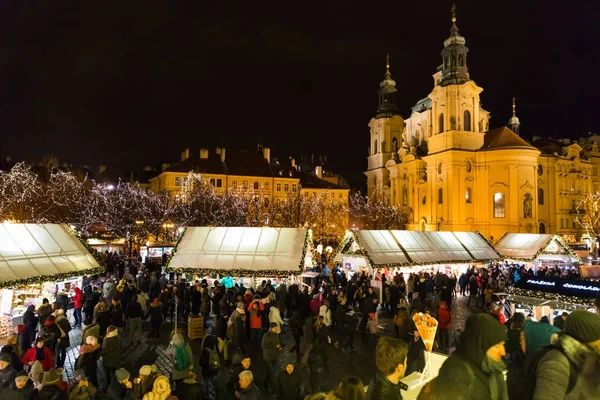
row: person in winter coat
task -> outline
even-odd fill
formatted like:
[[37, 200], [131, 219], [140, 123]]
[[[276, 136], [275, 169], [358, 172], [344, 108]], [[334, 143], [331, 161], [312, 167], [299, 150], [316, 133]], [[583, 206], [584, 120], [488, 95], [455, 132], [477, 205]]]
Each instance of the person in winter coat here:
[[438, 331], [440, 346], [440, 348], [447, 351], [450, 346], [449, 333], [453, 320], [453, 315], [452, 311], [448, 308], [445, 301], [441, 301], [439, 308], [436, 315], [438, 322]]
[[[292, 334], [295, 344], [290, 350], [290, 352], [296, 352], [296, 361], [299, 362], [300, 360], [300, 350], [301, 338], [303, 335], [303, 328], [304, 322], [300, 313], [298, 310], [294, 310], [291, 316], [290, 323]], [[341, 305], [337, 309], [344, 309]]]
[[[238, 302], [236, 309], [231, 315], [229, 324], [232, 326], [227, 328], [232, 330], [232, 337], [233, 349], [234, 353], [241, 353], [243, 349], [244, 343], [246, 336], [246, 323], [245, 304], [242, 302]], [[260, 338], [260, 329], [258, 337]]]
[[72, 387], [69, 393], [69, 400], [91, 400], [96, 393], [97, 389], [87, 378], [82, 370], [76, 370], [74, 376], [76, 384]]
[[244, 371], [249, 371], [253, 373], [253, 376], [258, 376], [257, 371], [255, 367], [252, 363], [251, 358], [249, 354], [243, 354], [241, 360], [241, 365], [233, 370], [232, 374], [226, 386], [226, 390], [228, 394], [232, 399], [237, 398], [236, 391], [239, 395], [240, 391], [239, 380], [239, 375]]
[[409, 312], [407, 306], [401, 305], [393, 319], [396, 334], [396, 338], [399, 338], [405, 341], [409, 341], [409, 326], [411, 321]]
[[507, 340], [505, 344], [505, 348], [508, 356], [512, 360], [516, 357], [516, 353], [521, 352], [521, 333], [524, 327], [525, 321], [525, 315], [522, 313], [515, 313], [511, 319], [505, 324], [508, 328], [508, 336]]
[[[190, 377], [181, 381], [176, 385], [175, 390], [171, 393], [179, 400], [201, 400], [205, 399], [203, 387], [196, 380], [196, 375], [192, 374]], [[236, 396], [235, 398], [231, 400], [237, 400]]]
[[284, 322], [281, 316], [279, 308], [274, 305], [276, 304], [274, 304], [270, 306], [269, 313], [269, 322], [272, 323], [276, 323], [277, 325], [277, 333], [280, 334], [281, 332], [281, 328], [284, 324]]
[[108, 307], [104, 302], [99, 302], [95, 309], [96, 317], [95, 321], [98, 326], [100, 338], [104, 337], [104, 336], [109, 325], [114, 325], [111, 323], [112, 319], [112, 307]]
[[308, 364], [310, 368], [310, 383], [313, 392], [318, 392], [323, 390], [328, 377], [327, 358], [325, 352], [325, 342], [319, 338], [315, 343], [314, 348], [312, 349], [308, 358]]
[[239, 382], [240, 390], [238, 399], [243, 400], [262, 400], [261, 390], [256, 386], [252, 372], [248, 371], [242, 371], [239, 376]]
[[82, 291], [79, 287], [75, 286], [73, 289], [74, 293], [73, 297], [74, 307], [73, 314], [75, 321], [74, 327], [81, 328], [82, 324], [82, 317], [83, 295]]
[[14, 381], [11, 385], [0, 390], [0, 399], [5, 400], [38, 400], [38, 394], [36, 389], [32, 381], [28, 377], [26, 371], [20, 371], [16, 376]]
[[367, 400], [377, 400], [381, 399], [392, 400], [401, 400], [401, 396], [399, 384], [400, 379], [405, 376], [408, 347], [406, 343], [398, 339], [383, 337], [378, 341], [375, 352], [376, 367], [377, 369], [375, 375], [368, 385], [368, 391], [366, 397]]
[[159, 376], [155, 381], [151, 392], [147, 393], [143, 396], [142, 400], [167, 400], [171, 394], [171, 389], [168, 377], [163, 376]]
[[172, 337], [171, 343], [166, 352], [167, 355], [173, 358], [174, 364], [171, 374], [171, 378], [173, 381], [177, 381], [188, 378], [193, 369], [194, 365], [193, 360], [193, 354], [189, 344], [186, 343], [182, 335], [176, 332]]
[[25, 312], [23, 316], [23, 325], [29, 326], [34, 330], [36, 329], [38, 324], [39, 320], [40, 319], [35, 316], [35, 306], [31, 304], [30, 304]]
[[18, 344], [21, 350], [21, 354], [25, 354], [25, 353], [30, 347], [35, 338], [35, 329], [28, 325], [25, 325], [21, 331], [18, 336]]
[[115, 372], [122, 362], [120, 361], [121, 355], [121, 340], [118, 334], [118, 329], [113, 325], [108, 327], [106, 335], [103, 341], [101, 350], [102, 364], [106, 372], [107, 385], [110, 385], [111, 381], [114, 377]]
[[423, 372], [425, 365], [425, 351], [426, 349], [423, 341], [421, 338], [417, 328], [412, 320], [410, 324], [408, 345], [407, 364], [405, 375], [409, 375], [414, 372]]
[[83, 372], [89, 381], [96, 387], [98, 387], [97, 370], [97, 364], [100, 354], [100, 346], [97, 337], [91, 336], [86, 337], [86, 344], [82, 345], [79, 350], [79, 356], [76, 362], [75, 369], [83, 369]]
[[134, 397], [132, 390], [133, 384], [130, 380], [130, 374], [126, 369], [120, 368], [115, 372], [115, 376], [111, 378], [111, 383], [107, 390], [107, 397], [114, 400], [120, 400], [133, 399]]
[[57, 349], [57, 368], [63, 368], [66, 358], [66, 350], [71, 346], [70, 341], [69, 333], [71, 330], [71, 326], [62, 309], [56, 310], [56, 324], [59, 328], [60, 332], [60, 336], [58, 340]]
[[35, 361], [31, 366], [30, 370], [29, 377], [33, 383], [35, 388], [39, 390], [43, 387], [44, 375], [43, 367], [39, 361]]
[[201, 286], [201, 296], [202, 300], [201, 307], [201, 312], [205, 319], [205, 322], [209, 317], [209, 316], [211, 309], [211, 302], [208, 288], [206, 287]]
[[[431, 382], [430, 390], [434, 398], [441, 400], [452, 399], [474, 399], [507, 400], [508, 395], [503, 373], [505, 366], [501, 358], [505, 356], [506, 327], [500, 324], [497, 319], [487, 314], [474, 314], [468, 318], [457, 349], [442, 365], [437, 379]], [[468, 394], [464, 392], [468, 390]]]
[[264, 312], [264, 303], [256, 298], [248, 305], [247, 310], [249, 313], [250, 324], [251, 340], [254, 343], [259, 343], [261, 339], [262, 327], [262, 312]]
[[69, 300], [68, 293], [64, 291], [60, 290], [57, 294], [55, 298], [54, 309], [54, 311], [61, 309], [66, 313], [68, 308]]
[[39, 323], [43, 326], [46, 320], [52, 313], [52, 307], [49, 303], [49, 301], [47, 298], [43, 298], [43, 303], [38, 309]]
[[300, 400], [300, 388], [302, 380], [301, 376], [295, 369], [294, 364], [288, 363], [283, 371], [280, 372], [277, 378], [276, 400]]
[[118, 299], [114, 298], [112, 300], [111, 314], [110, 323], [120, 328], [124, 326], [123, 315], [123, 307], [121, 303]]
[[38, 391], [39, 400], [69, 400], [67, 392], [60, 388], [59, 383], [60, 383], [60, 379], [59, 375], [55, 369], [51, 367], [51, 369], [44, 373], [44, 384], [41, 390]]
[[11, 358], [11, 362], [10, 364], [13, 369], [17, 372], [19, 372], [23, 369], [23, 365], [19, 356], [16, 354], [15, 349], [12, 345], [4, 345], [0, 351], [0, 354], [4, 354], [4, 353], [8, 354]]
[[272, 392], [276, 389], [275, 382], [275, 364], [280, 356], [279, 353], [282, 349], [279, 336], [277, 332], [277, 323], [270, 323], [270, 329], [263, 337], [262, 341], [263, 357], [266, 362], [266, 374], [264, 388], [266, 389], [271, 388]]
[[97, 324], [91, 324], [93, 325], [86, 326], [82, 333], [82, 340], [81, 345], [86, 344], [87, 337], [89, 336], [93, 336], [97, 338], [100, 337], [101, 331], [101, 327]]
[[150, 321], [152, 330], [151, 331], [151, 338], [158, 341], [160, 337], [160, 328], [163, 322], [163, 316], [160, 302], [158, 298], [155, 298], [151, 304], [149, 308]]
[[55, 319], [57, 318], [53, 315], [51, 315], [46, 318], [46, 320], [40, 331], [38, 336], [46, 337], [45, 344], [52, 352], [54, 354], [56, 350], [56, 345], [58, 340], [62, 335], [60, 329], [56, 324]]
[[201, 373], [203, 378], [204, 393], [207, 398], [209, 397], [210, 384], [212, 383], [218, 398], [219, 389], [219, 385], [216, 378], [219, 371], [220, 366], [215, 368], [215, 366], [211, 365], [211, 351], [217, 351], [218, 356], [217, 341], [216, 337], [212, 335], [209, 335], [204, 338], [202, 349], [200, 356], [200, 365], [202, 369]]
[[137, 296], [134, 295], [132, 299], [128, 304], [126, 312], [128, 317], [129, 331], [129, 346], [140, 345], [141, 343], [142, 318], [143, 314], [143, 310], [141, 304], [137, 300]]
[[[555, 347], [546, 352], [539, 362], [536, 371], [535, 388], [533, 396], [534, 400], [543, 399], [595, 399], [600, 398], [600, 367], [598, 361], [600, 357], [600, 315], [583, 310], [577, 310], [568, 315], [564, 328], [564, 333], [558, 332]], [[525, 333], [525, 339], [527, 344], [527, 323]]]
[[84, 316], [84, 322], [83, 320], [84, 325], [88, 325], [92, 323], [93, 319], [93, 313], [95, 304], [93, 302], [93, 291], [91, 285], [86, 285], [83, 290], [82, 299], [82, 308]]
[[47, 371], [54, 367], [54, 356], [52, 352], [45, 344], [44, 337], [39, 337], [36, 341], [34, 346], [30, 347], [24, 355], [22, 361], [24, 365], [33, 365], [37, 361], [39, 361], [44, 371]]
[[11, 356], [6, 353], [0, 353], [0, 389], [7, 387], [13, 383], [16, 376], [16, 371], [11, 365]]
[[145, 394], [152, 391], [155, 380], [161, 375], [156, 366], [157, 365], [145, 365], [140, 368], [138, 377], [133, 380], [133, 385], [132, 389], [134, 394], [137, 399], [143, 398]]

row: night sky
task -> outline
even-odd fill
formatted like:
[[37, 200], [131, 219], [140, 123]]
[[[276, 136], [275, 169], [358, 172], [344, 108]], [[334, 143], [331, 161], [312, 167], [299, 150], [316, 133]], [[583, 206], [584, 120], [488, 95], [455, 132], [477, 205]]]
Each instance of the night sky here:
[[[52, 152], [63, 162], [85, 164], [95, 168], [103, 162], [116, 171], [177, 159], [182, 149], [221, 146], [242, 149], [255, 149], [259, 136], [274, 156], [327, 154], [330, 169], [345, 176], [355, 187], [363, 184], [369, 133], [367, 125], [377, 109], [377, 87], [383, 77], [386, 52], [391, 56], [393, 78], [397, 81], [401, 114], [408, 118], [411, 106], [432, 91], [432, 75], [441, 61], [440, 53], [450, 28], [450, 2], [436, 1], [355, 2], [332, 0], [318, 2], [224, 1], [60, 1], [3, 1], [0, 5], [0, 156], [35, 161]], [[458, 26], [469, 47], [468, 64], [473, 81], [484, 88], [482, 103], [492, 114], [491, 127], [503, 126], [511, 115], [511, 97], [516, 96], [522, 136], [529, 138], [533, 135], [577, 137], [600, 131], [597, 115], [600, 102], [600, 6], [593, 2], [457, 0]]]

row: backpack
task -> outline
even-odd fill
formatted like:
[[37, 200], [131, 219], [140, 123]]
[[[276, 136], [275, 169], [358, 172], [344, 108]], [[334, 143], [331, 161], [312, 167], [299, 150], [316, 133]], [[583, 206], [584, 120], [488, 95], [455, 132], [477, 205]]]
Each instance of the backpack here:
[[[517, 360], [508, 371], [507, 376], [508, 389], [510, 398], [516, 398], [525, 400], [532, 399], [536, 388], [536, 372], [540, 362], [548, 352], [554, 349], [559, 351], [564, 354], [564, 352], [560, 346], [551, 345], [544, 348], [528, 358], [523, 357], [521, 360]], [[569, 361], [570, 370], [569, 375], [569, 383], [567, 389], [566, 394], [570, 393], [575, 386], [578, 375], [573, 364]]]
[[219, 353], [217, 349], [217, 348], [216, 344], [212, 349], [208, 350], [210, 351], [209, 358], [209, 364], [210, 368], [214, 370], [218, 370], [221, 367]]
[[[427, 383], [422, 389], [417, 398], [417, 400], [435, 400], [436, 398], [435, 394], [432, 393], [432, 384], [440, 378], [437, 377]], [[453, 353], [453, 356], [458, 358], [462, 360], [465, 367], [467, 371], [468, 377], [470, 384], [468, 388], [468, 395], [464, 398], [470, 398], [474, 387], [473, 383], [475, 378], [471, 365], [456, 353]]]

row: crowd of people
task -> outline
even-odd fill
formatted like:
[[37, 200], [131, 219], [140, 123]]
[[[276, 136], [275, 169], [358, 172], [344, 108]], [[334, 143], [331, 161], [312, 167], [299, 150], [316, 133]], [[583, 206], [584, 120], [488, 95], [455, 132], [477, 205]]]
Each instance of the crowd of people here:
[[[183, 278], [170, 279], [157, 264], [146, 265], [114, 254], [107, 276], [86, 277], [81, 286], [58, 291], [52, 305], [46, 298], [37, 310], [32, 304], [25, 313], [21, 332], [0, 352], [0, 399], [83, 400], [94, 399], [103, 394], [113, 399], [164, 400], [229, 399], [253, 400], [257, 399], [298, 400], [302, 399], [353, 400], [401, 399], [400, 378], [425, 369], [425, 346], [412, 317], [417, 312], [432, 314], [439, 321], [434, 350], [450, 354], [438, 377], [423, 390], [422, 398], [485, 398], [493, 399], [532, 398], [529, 393], [553, 394], [580, 393], [595, 394], [597, 371], [586, 359], [598, 360], [600, 352], [600, 316], [587, 312], [576, 312], [556, 319], [555, 326], [531, 321], [520, 314], [508, 316], [491, 296], [510, 284], [511, 269], [494, 266], [489, 269], [470, 269], [459, 277], [451, 273], [437, 272], [386, 275], [379, 275], [381, 293], [373, 287], [371, 278], [362, 272], [347, 279], [338, 267], [325, 267], [311, 284], [276, 285], [267, 279], [253, 289], [228, 279], [187, 281]], [[200, 316], [207, 329], [199, 351], [195, 352], [180, 330], [172, 330], [166, 354], [172, 362], [172, 371], [160, 371], [156, 365], [144, 365], [137, 372], [124, 369], [123, 353], [141, 345], [144, 321], [149, 321], [146, 341], [157, 342], [168, 321], [184, 327], [189, 316]], [[360, 341], [374, 343], [377, 370], [366, 391], [361, 380], [352, 376], [337, 383], [330, 378], [329, 354], [353, 353], [357, 335]], [[453, 321], [453, 303], [459, 292], [487, 311], [470, 317], [460, 337], [449, 337]], [[66, 382], [64, 372], [67, 349], [80, 345], [74, 365], [72, 385]], [[378, 316], [384, 314], [392, 318], [395, 337], [380, 336]], [[279, 362], [285, 347], [295, 358], [280, 370]], [[71, 328], [82, 328], [82, 343], [70, 343]], [[224, 389], [217, 378], [224, 367], [232, 372]], [[534, 374], [535, 388], [523, 385], [520, 378]], [[104, 369], [107, 382], [100, 387], [98, 376], [98, 362]], [[281, 341], [283, 329], [291, 333], [293, 344]], [[501, 374], [508, 365], [508, 386]], [[308, 371], [308, 385], [301, 375], [301, 368]], [[530, 371], [533, 362], [545, 367]], [[547, 380], [552, 380], [552, 393], [548, 392]], [[554, 379], [557, 372], [568, 379]], [[74, 305], [71, 317], [69, 295]]]

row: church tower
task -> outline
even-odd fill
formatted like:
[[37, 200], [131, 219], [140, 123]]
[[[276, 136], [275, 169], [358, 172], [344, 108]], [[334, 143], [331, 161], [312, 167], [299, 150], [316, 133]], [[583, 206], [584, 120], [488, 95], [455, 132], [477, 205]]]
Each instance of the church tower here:
[[508, 126], [514, 133], [519, 134], [520, 124], [519, 118], [516, 115], [516, 100], [513, 96], [512, 103], [512, 117], [509, 119]]
[[399, 150], [402, 144], [402, 134], [404, 127], [404, 121], [398, 112], [396, 101], [397, 88], [390, 71], [390, 60], [389, 55], [386, 58], [386, 70], [383, 81], [379, 84], [378, 95], [378, 107], [375, 117], [371, 119], [369, 124], [370, 130], [370, 141], [368, 157], [368, 169], [365, 173], [367, 177], [368, 196], [382, 196], [389, 199], [389, 191], [390, 187], [389, 176], [389, 171], [385, 168], [387, 161], [397, 159]]

